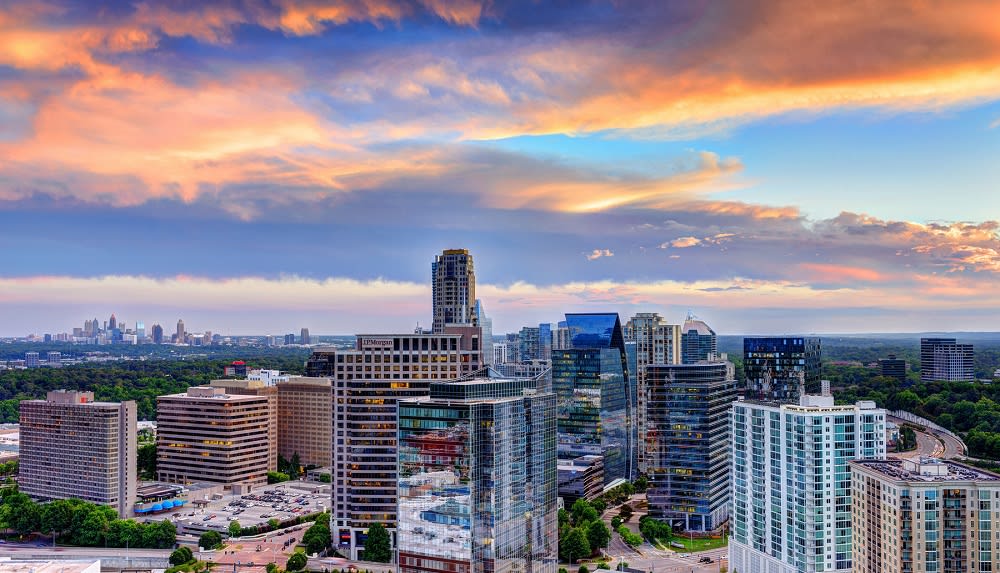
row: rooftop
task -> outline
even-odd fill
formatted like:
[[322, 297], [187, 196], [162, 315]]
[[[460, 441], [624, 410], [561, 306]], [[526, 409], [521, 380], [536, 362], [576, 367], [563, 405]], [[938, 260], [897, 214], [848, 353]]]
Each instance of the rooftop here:
[[923, 482], [932, 483], [955, 482], [1000, 482], [1000, 475], [950, 460], [946, 460], [931, 458], [921, 458], [915, 461], [907, 459], [859, 460], [849, 462], [880, 474], [896, 482]]
[[71, 561], [67, 560], [45, 561], [41, 560], [27, 561], [0, 561], [0, 573], [100, 573], [100, 560], [89, 560]]

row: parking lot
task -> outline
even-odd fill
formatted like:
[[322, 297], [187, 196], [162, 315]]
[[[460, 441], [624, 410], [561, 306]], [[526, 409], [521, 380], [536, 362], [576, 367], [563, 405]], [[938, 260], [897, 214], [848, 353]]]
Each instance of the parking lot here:
[[330, 484], [296, 481], [266, 486], [245, 495], [226, 495], [209, 501], [203, 507], [187, 506], [184, 511], [172, 516], [178, 527], [187, 533], [196, 533], [210, 529], [222, 532], [227, 531], [231, 521], [237, 521], [245, 528], [268, 523], [272, 519], [284, 522], [302, 515], [307, 515], [328, 510], [330, 505]]

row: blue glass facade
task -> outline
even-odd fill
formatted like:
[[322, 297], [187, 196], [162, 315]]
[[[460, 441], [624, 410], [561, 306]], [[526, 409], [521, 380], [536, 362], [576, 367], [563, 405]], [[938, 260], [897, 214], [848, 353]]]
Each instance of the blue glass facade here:
[[799, 337], [746, 337], [744, 341], [744, 371], [747, 398], [761, 400], [784, 402], [794, 402], [799, 398], [803, 385], [807, 393], [818, 393], [819, 387], [821, 347], [820, 338]]
[[552, 388], [556, 395], [559, 439], [559, 454], [561, 458], [573, 458], [583, 455], [600, 455], [604, 457], [605, 484], [618, 479], [634, 479], [637, 465], [635, 405], [635, 381], [632, 375], [635, 367], [635, 348], [626, 346], [619, 316], [615, 313], [602, 314], [566, 314], [573, 349], [552, 351]]

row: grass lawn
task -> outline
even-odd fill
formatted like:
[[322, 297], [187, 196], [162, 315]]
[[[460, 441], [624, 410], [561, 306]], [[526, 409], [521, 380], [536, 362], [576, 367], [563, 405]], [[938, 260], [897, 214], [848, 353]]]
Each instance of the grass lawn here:
[[[697, 538], [691, 539], [681, 536], [672, 536], [668, 543], [659, 539], [659, 543], [662, 547], [679, 552], [698, 552], [725, 547], [727, 544], [727, 538]], [[682, 544], [683, 548], [672, 546], [671, 542]]]

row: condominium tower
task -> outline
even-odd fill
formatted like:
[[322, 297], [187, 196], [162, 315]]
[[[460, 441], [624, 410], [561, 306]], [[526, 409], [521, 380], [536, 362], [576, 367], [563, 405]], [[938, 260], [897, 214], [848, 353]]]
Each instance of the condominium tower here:
[[113, 507], [121, 518], [130, 517], [136, 500], [137, 482], [137, 428], [136, 405], [133, 400], [120, 403], [94, 402], [94, 393], [58, 390], [48, 392], [45, 400], [28, 400], [20, 402], [20, 441], [18, 486], [22, 492], [36, 499], [47, 500], [76, 498]]
[[972, 573], [1000, 571], [1000, 476], [950, 460], [918, 459], [858, 460], [850, 463], [853, 495], [853, 564], [855, 573], [903, 573], [916, 572]]
[[717, 337], [715, 331], [709, 327], [706, 323], [689, 313], [681, 329], [682, 364], [691, 364], [710, 359], [717, 354]]
[[647, 367], [649, 395], [648, 408], [648, 431], [652, 445], [647, 468], [650, 484], [647, 494], [650, 515], [687, 531], [708, 532], [719, 529], [729, 518], [729, 410], [736, 396], [736, 385], [733, 365], [728, 362], [702, 362], [697, 364], [673, 365], [651, 365]]
[[558, 551], [555, 396], [550, 392], [535, 390], [537, 379], [474, 378], [467, 380], [431, 384], [429, 397], [399, 402], [399, 572], [404, 573], [467, 573], [487, 571], [497, 573], [555, 573]]
[[974, 354], [973, 344], [958, 344], [956, 339], [950, 338], [921, 338], [920, 343], [921, 369], [921, 381], [971, 381], [975, 379], [973, 358]]
[[186, 393], [161, 396], [157, 398], [157, 474], [160, 481], [184, 484], [199, 482], [222, 483], [240, 494], [266, 484], [271, 448], [269, 430], [271, 415], [271, 400], [269, 396], [228, 394], [224, 388], [201, 386], [189, 388]]
[[639, 440], [637, 455], [638, 468], [642, 473], [648, 469], [647, 457], [654, 455], [650, 450], [656, 445], [647, 429], [648, 414], [647, 409], [648, 390], [647, 381], [647, 366], [653, 364], [681, 364], [681, 326], [668, 324], [666, 320], [657, 313], [638, 313], [627, 322], [624, 328], [625, 338], [636, 344], [636, 409], [637, 433]]
[[331, 525], [338, 550], [356, 560], [362, 551], [368, 527], [373, 523], [382, 523], [393, 536], [397, 518], [396, 411], [398, 400], [428, 396], [431, 382], [456, 379], [480, 370], [483, 364], [480, 327], [447, 325], [442, 333], [388, 334], [369, 334], [357, 335], [354, 349], [319, 348], [315, 350], [306, 365], [308, 375], [330, 377], [333, 381], [332, 412], [333, 447], [331, 471], [333, 484]]
[[465, 249], [447, 249], [432, 262], [432, 281], [433, 315], [432, 332], [437, 333], [443, 332], [444, 327], [450, 324], [477, 325], [475, 306], [475, 275], [472, 255]]
[[309, 466], [327, 467], [331, 464], [333, 399], [331, 378], [312, 378], [295, 376], [276, 383], [277, 397], [277, 446], [278, 454], [286, 459], [290, 460], [297, 455], [302, 465]]
[[795, 405], [743, 400], [734, 403], [731, 411], [732, 453], [731, 478], [732, 500], [729, 554], [731, 570], [740, 572], [809, 573], [824, 571], [851, 572], [851, 486], [849, 460], [866, 458], [880, 459], [885, 457], [885, 411], [867, 400], [853, 405], [836, 406], [831, 396], [803, 395]]
[[799, 337], [744, 337], [744, 364], [745, 392], [748, 399], [777, 401], [795, 403], [801, 393], [819, 392], [821, 345], [819, 338]]

